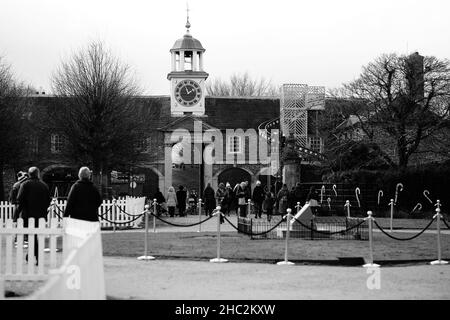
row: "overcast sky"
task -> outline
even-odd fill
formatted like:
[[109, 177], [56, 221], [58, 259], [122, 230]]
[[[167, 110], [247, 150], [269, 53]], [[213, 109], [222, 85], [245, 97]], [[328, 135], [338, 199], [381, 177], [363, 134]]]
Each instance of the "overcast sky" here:
[[[189, 0], [191, 33], [206, 49], [204, 66], [210, 77], [226, 79], [233, 73], [249, 72], [252, 77], [264, 77], [275, 84], [292, 83], [303, 83], [333, 88], [358, 76], [363, 66], [381, 54], [393, 52], [402, 54], [418, 51], [424, 55], [433, 55], [439, 58], [450, 58], [450, 0], [378, 0], [374, 1], [352, 0], [279, 0], [275, 1], [213, 0]], [[12, 66], [18, 78], [37, 87], [50, 91], [50, 76], [62, 59], [92, 40], [101, 40], [118, 56], [132, 67], [146, 95], [169, 95], [169, 82], [166, 77], [170, 69], [170, 49], [176, 40], [184, 35], [186, 18], [186, 0], [155, 1], [147, 0], [0, 0], [0, 53]]]

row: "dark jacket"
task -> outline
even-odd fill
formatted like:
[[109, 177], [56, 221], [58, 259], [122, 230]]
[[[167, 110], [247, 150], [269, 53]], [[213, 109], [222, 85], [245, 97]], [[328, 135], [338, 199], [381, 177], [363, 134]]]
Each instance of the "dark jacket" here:
[[206, 208], [215, 209], [216, 206], [215, 193], [213, 188], [207, 186], [204, 191], [204, 199]]
[[10, 202], [13, 204], [18, 204], [18, 199], [17, 199], [21, 184], [23, 184], [26, 180], [24, 181], [19, 181], [15, 182], [11, 190], [9, 198], [9, 202]]
[[178, 208], [186, 208], [186, 206], [187, 192], [184, 190], [178, 190], [176, 193], [177, 200], [177, 204]]
[[265, 193], [262, 186], [255, 186], [253, 193], [252, 200], [257, 203], [262, 203], [264, 199], [265, 195]]
[[31, 217], [36, 219], [43, 218], [47, 219], [47, 210], [50, 204], [51, 199], [49, 189], [47, 185], [44, 182], [37, 178], [30, 178], [22, 184], [21, 184], [17, 198], [19, 206], [18, 207], [18, 212], [22, 214], [22, 218], [26, 219]]
[[69, 217], [81, 220], [90, 221], [98, 221], [98, 208], [102, 203], [102, 199], [100, 193], [91, 181], [86, 179], [82, 179], [84, 180], [79, 180], [74, 183], [71, 188], [68, 197], [64, 217]]

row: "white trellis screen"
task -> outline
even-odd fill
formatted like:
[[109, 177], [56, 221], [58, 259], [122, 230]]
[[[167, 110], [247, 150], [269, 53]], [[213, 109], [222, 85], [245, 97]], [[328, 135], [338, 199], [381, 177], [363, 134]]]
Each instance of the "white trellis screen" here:
[[282, 87], [281, 99], [280, 103], [281, 111], [280, 109], [281, 128], [283, 136], [288, 136], [292, 133], [296, 140], [298, 146], [304, 147], [308, 147], [308, 110], [315, 109], [313, 110], [323, 109], [325, 104], [325, 87], [319, 86], [309, 86], [305, 84], [284, 84]]

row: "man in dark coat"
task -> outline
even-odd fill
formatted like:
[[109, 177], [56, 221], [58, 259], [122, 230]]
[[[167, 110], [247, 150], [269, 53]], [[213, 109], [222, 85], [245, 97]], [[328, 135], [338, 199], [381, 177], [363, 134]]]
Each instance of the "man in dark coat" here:
[[206, 187], [203, 194], [203, 198], [205, 203], [205, 211], [207, 215], [211, 216], [213, 211], [216, 207], [215, 193], [213, 188], [211, 186], [209, 182]]
[[187, 193], [184, 189], [184, 187], [180, 185], [179, 188], [180, 189], [176, 192], [178, 211], [179, 209], [179, 216], [185, 216], [186, 205]]
[[18, 193], [20, 189], [20, 187], [28, 178], [28, 174], [24, 172], [20, 171], [17, 176], [18, 180], [19, 181], [15, 182], [11, 190], [9, 198], [9, 202], [14, 205], [13, 221], [16, 222], [19, 217], [18, 202]]
[[91, 172], [88, 167], [81, 167], [78, 174], [79, 178], [72, 186], [69, 192], [64, 217], [70, 217], [76, 219], [94, 222], [98, 222], [98, 209], [102, 202], [101, 196], [98, 190], [90, 180]]
[[[18, 203], [18, 211], [24, 220], [24, 227], [28, 228], [28, 218], [35, 218], [35, 227], [38, 227], [40, 218], [44, 218], [47, 219], [47, 211], [51, 200], [49, 188], [40, 178], [40, 170], [36, 167], [30, 167], [28, 173], [29, 179], [20, 186], [19, 192], [17, 197]], [[38, 262], [38, 244], [37, 235], [35, 235], [35, 240], [34, 255], [36, 259], [36, 265]], [[28, 254], [26, 257], [28, 261]]]
[[255, 187], [253, 191], [252, 199], [254, 203], [255, 209], [255, 218], [261, 218], [262, 216], [262, 204], [264, 200], [265, 196], [265, 193], [260, 181], [257, 181]]

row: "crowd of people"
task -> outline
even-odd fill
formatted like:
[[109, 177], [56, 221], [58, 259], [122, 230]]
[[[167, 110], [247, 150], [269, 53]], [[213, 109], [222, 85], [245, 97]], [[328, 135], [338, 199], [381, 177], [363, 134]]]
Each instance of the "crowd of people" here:
[[[314, 206], [318, 206], [318, 194], [314, 187], [310, 188], [307, 194], [298, 182], [293, 189], [289, 191], [286, 184], [279, 186], [263, 187], [259, 180], [252, 191], [248, 181], [244, 181], [232, 187], [229, 183], [219, 183], [217, 191], [208, 183], [201, 196], [206, 215], [211, 216], [218, 205], [221, 207], [221, 212], [228, 217], [233, 213], [241, 217], [249, 217], [252, 212], [247, 212], [249, 200], [253, 205], [254, 218], [260, 219], [265, 213], [269, 222], [273, 215], [285, 215], [287, 208], [295, 208], [298, 202], [302, 203], [307, 202]], [[51, 199], [50, 191], [46, 183], [41, 180], [39, 168], [31, 166], [27, 172], [18, 172], [17, 181], [13, 186], [10, 195], [10, 202], [15, 205], [13, 217], [14, 222], [20, 217], [24, 219], [24, 227], [28, 227], [28, 218], [34, 218], [36, 228], [40, 218], [46, 219]], [[101, 194], [91, 180], [91, 170], [87, 167], [81, 167], [78, 174], [79, 180], [72, 185], [68, 195], [64, 216], [87, 221], [98, 222], [98, 209], [102, 202]], [[171, 185], [165, 197], [158, 188], [152, 199], [156, 199], [160, 209], [157, 213], [167, 211], [170, 217], [174, 217], [178, 208], [178, 215], [182, 217], [187, 215], [187, 209], [196, 208], [199, 196], [195, 190], [187, 191], [183, 186], [179, 186], [177, 192]], [[37, 262], [38, 244], [36, 235], [34, 253]]]
[[[267, 186], [263, 187], [261, 182], [257, 181], [255, 186], [252, 191], [248, 180], [237, 184], [233, 187], [228, 183], [219, 183], [217, 190], [213, 189], [209, 182], [204, 190], [201, 197], [206, 215], [211, 216], [214, 210], [217, 206], [221, 206], [221, 212], [228, 216], [233, 213], [242, 217], [248, 217], [252, 213], [248, 211], [248, 200], [252, 202], [254, 218], [259, 219], [265, 214], [270, 222], [273, 215], [282, 215], [286, 214], [288, 208], [295, 208], [298, 203], [310, 202], [312, 206], [318, 206], [318, 200], [319, 196], [314, 186], [307, 190], [303, 189], [299, 183], [290, 191], [285, 183], [280, 186], [278, 191], [275, 185], [269, 189]], [[175, 217], [177, 208], [179, 217], [187, 216], [187, 209], [196, 208], [199, 197], [195, 190], [187, 191], [183, 186], [179, 186], [177, 192], [173, 186], [169, 187], [166, 197], [158, 188], [152, 199], [155, 199], [159, 205], [158, 215], [167, 211], [170, 217]]]

